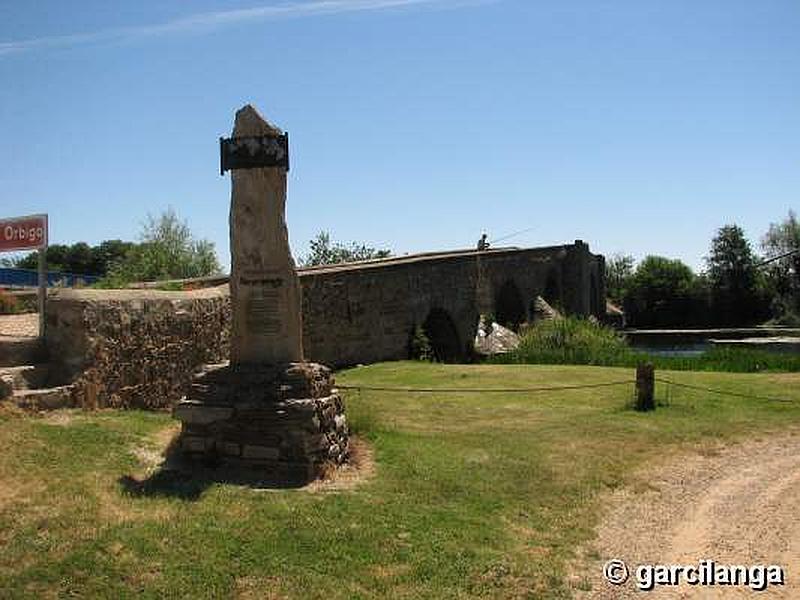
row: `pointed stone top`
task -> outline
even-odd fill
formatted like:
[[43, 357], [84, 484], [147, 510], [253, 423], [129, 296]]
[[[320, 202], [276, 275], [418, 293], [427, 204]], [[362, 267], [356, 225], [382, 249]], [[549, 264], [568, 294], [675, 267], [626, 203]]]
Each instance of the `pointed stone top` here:
[[233, 137], [257, 136], [269, 134], [278, 135], [283, 133], [279, 128], [271, 124], [259, 113], [257, 109], [250, 104], [247, 104], [236, 112], [234, 129], [233, 130]]

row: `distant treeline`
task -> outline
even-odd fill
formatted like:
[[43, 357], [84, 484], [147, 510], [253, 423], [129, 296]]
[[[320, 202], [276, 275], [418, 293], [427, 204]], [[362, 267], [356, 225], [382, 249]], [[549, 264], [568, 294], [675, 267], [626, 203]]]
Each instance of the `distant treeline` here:
[[719, 229], [712, 241], [704, 270], [698, 273], [679, 260], [647, 255], [638, 265], [631, 256], [618, 254], [610, 257], [606, 264], [608, 298], [624, 307], [629, 327], [745, 326], [767, 322], [800, 326], [800, 224], [792, 211], [783, 222], [772, 224], [761, 240], [762, 255], [756, 255], [739, 225], [727, 225]]
[[[47, 270], [104, 277], [114, 265], [122, 261], [135, 245], [133, 242], [127, 242], [119, 240], [107, 240], [96, 246], [90, 246], [84, 242], [79, 242], [71, 245], [55, 244], [48, 246], [46, 254]], [[12, 265], [18, 268], [34, 270], [38, 268], [38, 254], [34, 252], [26, 255], [15, 261]]]

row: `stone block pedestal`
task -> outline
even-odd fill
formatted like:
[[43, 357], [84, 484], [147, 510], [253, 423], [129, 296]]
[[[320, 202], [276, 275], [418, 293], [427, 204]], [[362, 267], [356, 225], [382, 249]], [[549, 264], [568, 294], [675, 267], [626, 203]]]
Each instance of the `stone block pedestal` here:
[[331, 371], [322, 365], [302, 362], [277, 366], [209, 365], [194, 377], [189, 394], [174, 407], [174, 416], [182, 422], [180, 449], [184, 457], [223, 467], [242, 467], [270, 479], [306, 482], [316, 478], [327, 465], [335, 466], [345, 462], [349, 454], [349, 434], [342, 400], [334, 387]]

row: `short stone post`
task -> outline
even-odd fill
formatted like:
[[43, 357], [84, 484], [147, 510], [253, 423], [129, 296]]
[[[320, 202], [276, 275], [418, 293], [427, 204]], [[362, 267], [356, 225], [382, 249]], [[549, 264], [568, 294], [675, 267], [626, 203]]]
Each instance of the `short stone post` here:
[[637, 365], [636, 374], [636, 390], [635, 409], [639, 411], [648, 411], [655, 410], [654, 393], [654, 365], [651, 363], [641, 363]]

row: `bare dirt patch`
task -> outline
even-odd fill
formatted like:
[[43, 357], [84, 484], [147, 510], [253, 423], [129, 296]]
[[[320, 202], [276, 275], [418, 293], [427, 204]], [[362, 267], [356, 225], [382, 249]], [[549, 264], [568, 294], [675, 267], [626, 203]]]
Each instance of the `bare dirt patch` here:
[[163, 504], [144, 503], [138, 502], [136, 498], [132, 498], [120, 493], [119, 489], [104, 479], [97, 478], [91, 482], [91, 489], [98, 501], [98, 521], [103, 524], [112, 524], [116, 525], [124, 523], [142, 521], [155, 521], [164, 522], [176, 515], [174, 507]]
[[0, 402], [0, 418], [20, 418], [25, 416], [29, 414], [15, 404], [8, 402]]
[[[31, 482], [23, 482], [7, 476], [0, 477], [0, 512], [11, 506], [15, 506], [19, 507], [31, 502], [32, 497], [41, 492], [44, 486]], [[0, 531], [0, 542], [4, 537]]]
[[407, 564], [392, 564], [384, 565], [380, 564], [371, 568], [371, 572], [380, 579], [395, 579], [405, 575], [411, 571], [411, 566]]
[[44, 413], [42, 417], [42, 422], [52, 425], [66, 427], [71, 425], [75, 419], [76, 413], [81, 409], [62, 409]]
[[[125, 476], [123, 484], [139, 495], [148, 493], [146, 488], [154, 483], [158, 487], [168, 486], [172, 482], [195, 480], [197, 482], [223, 481], [247, 486], [258, 492], [283, 490], [287, 486], [259, 479], [258, 473], [249, 471], [245, 472], [234, 469], [229, 472], [222, 472], [189, 462], [181, 455], [176, 446], [181, 425], [177, 423], [161, 430], [147, 440], [144, 444], [133, 447], [131, 451], [140, 463], [140, 468], [136, 474]], [[364, 440], [355, 436], [350, 436], [350, 459], [348, 463], [337, 467], [333, 465], [325, 469], [319, 479], [296, 489], [308, 493], [322, 493], [339, 492], [353, 489], [372, 476], [375, 470], [374, 452], [371, 446]]]
[[280, 579], [276, 577], [264, 577], [249, 576], [235, 578], [235, 584], [234, 597], [240, 600], [284, 600], [286, 597], [279, 592], [280, 583]]
[[157, 468], [164, 465], [169, 459], [170, 452], [180, 430], [180, 423], [174, 423], [165, 428], [161, 429], [148, 439], [146, 445], [138, 446], [134, 447], [132, 451], [134, 455], [140, 462], [147, 472], [151, 472]]
[[[795, 429], [787, 433], [763, 436], [733, 445], [708, 445], [639, 474], [634, 484], [614, 492], [607, 498], [605, 515], [597, 530], [597, 538], [581, 550], [571, 578], [576, 597], [605, 598], [641, 597], [635, 583], [635, 566], [642, 564], [696, 564], [704, 558], [719, 564], [750, 565], [761, 564], [782, 566], [786, 575], [786, 586], [771, 587], [760, 596], [772, 598], [800, 598], [800, 521], [797, 517], [800, 506], [800, 431]], [[660, 587], [646, 596], [656, 598], [723, 598], [750, 597], [755, 593], [748, 587], [694, 587], [685, 584], [677, 588]], [[612, 586], [602, 578], [602, 566], [611, 558], [623, 559], [631, 570], [631, 579], [622, 586]]]
[[[109, 480], [100, 473], [86, 478], [87, 489], [91, 490], [98, 501], [98, 517], [101, 523], [119, 524], [134, 521], [153, 520], [164, 521], [175, 515], [172, 507], [162, 504], [143, 504], [133, 497], [121, 493], [117, 483]], [[179, 429], [179, 425], [173, 424], [160, 430], [145, 440], [143, 444], [131, 448], [131, 452], [140, 463], [140, 471], [145, 476], [159, 469], [166, 463], [169, 449]]]
[[795, 386], [800, 384], [800, 373], [772, 373], [764, 376], [767, 382]]
[[332, 468], [324, 474], [322, 478], [307, 485], [303, 489], [313, 493], [343, 491], [352, 489], [371, 477], [375, 471], [374, 449], [364, 440], [355, 436], [350, 436], [350, 459], [348, 463], [337, 468]]

